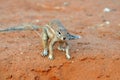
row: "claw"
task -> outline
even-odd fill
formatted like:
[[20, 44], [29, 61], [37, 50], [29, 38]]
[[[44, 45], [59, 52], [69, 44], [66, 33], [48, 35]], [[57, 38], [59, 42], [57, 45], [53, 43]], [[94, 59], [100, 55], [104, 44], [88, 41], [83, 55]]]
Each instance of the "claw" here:
[[53, 60], [55, 58], [51, 55], [50, 54], [48, 58], [51, 60]]
[[66, 55], [66, 57], [68, 60], [72, 58], [71, 57], [70, 55]]
[[44, 50], [42, 54], [42, 56], [47, 56], [48, 55], [48, 51], [46, 50]]

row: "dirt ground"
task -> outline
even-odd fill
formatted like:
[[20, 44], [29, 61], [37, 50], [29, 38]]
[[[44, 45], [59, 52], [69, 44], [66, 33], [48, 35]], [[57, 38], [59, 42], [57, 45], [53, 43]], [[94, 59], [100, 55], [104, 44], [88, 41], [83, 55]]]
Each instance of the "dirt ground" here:
[[[66, 27], [70, 33], [83, 36], [82, 38], [77, 40], [69, 41], [71, 47], [70, 51], [72, 58], [71, 60], [66, 60], [64, 52], [59, 51], [55, 48], [54, 52], [55, 56], [55, 60], [50, 60], [46, 57], [42, 57], [41, 54], [42, 50], [43, 50], [41, 42], [41, 38], [33, 31], [18, 31], [12, 32], [0, 33], [0, 80], [120, 80], [120, 0], [64, 0], [37, 0], [0, 0], [0, 29], [2, 29], [10, 27], [19, 25], [25, 23], [32, 23], [38, 25], [44, 25], [50, 21], [54, 19], [60, 19]], [[38, 31], [41, 33], [41, 30]]]

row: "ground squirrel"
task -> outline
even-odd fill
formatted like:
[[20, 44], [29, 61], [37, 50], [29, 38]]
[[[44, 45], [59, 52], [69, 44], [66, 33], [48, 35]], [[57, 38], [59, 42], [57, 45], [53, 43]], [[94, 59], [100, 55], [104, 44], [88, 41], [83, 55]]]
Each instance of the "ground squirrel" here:
[[[48, 58], [52, 60], [53, 58], [54, 60], [53, 49], [54, 45], [57, 41], [59, 44], [58, 49], [62, 51], [65, 51], [66, 53], [66, 58], [69, 59], [71, 58], [69, 51], [69, 45], [67, 40], [72, 40], [81, 38], [81, 36], [71, 35], [66, 29], [63, 25], [60, 20], [53, 20], [44, 26], [39, 26], [31, 24], [27, 25], [29, 24], [22, 25], [18, 27], [13, 27], [1, 30], [0, 31], [1, 32], [10, 31], [14, 31], [19, 30], [17, 31], [24, 30], [36, 30], [40, 28], [42, 28], [42, 35], [41, 33], [42, 42], [44, 49], [42, 53], [42, 56], [47, 56], [48, 54]], [[49, 39], [49, 43], [48, 41]]]

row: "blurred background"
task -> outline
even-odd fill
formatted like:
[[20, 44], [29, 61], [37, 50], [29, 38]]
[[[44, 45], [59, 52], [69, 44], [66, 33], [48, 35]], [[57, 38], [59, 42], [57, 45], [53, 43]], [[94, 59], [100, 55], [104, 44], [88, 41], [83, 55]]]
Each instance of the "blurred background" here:
[[[82, 36], [82, 38], [71, 42], [70, 46], [72, 47], [70, 53], [71, 51], [72, 60], [68, 61], [62, 53], [61, 51], [55, 50], [55, 57], [56, 57], [54, 61], [50, 61], [46, 58], [41, 57], [40, 54], [43, 50], [41, 41], [37, 34], [32, 31], [28, 31], [5, 33], [0, 33], [0, 80], [120, 80], [120, 68], [119, 70], [120, 64], [120, 0], [0, 0], [0, 29], [16, 26], [25, 23], [32, 23], [38, 25], [44, 25], [50, 21], [54, 19], [59, 19], [64, 25], [68, 30], [71, 33]], [[41, 35], [41, 31], [40, 32]]]

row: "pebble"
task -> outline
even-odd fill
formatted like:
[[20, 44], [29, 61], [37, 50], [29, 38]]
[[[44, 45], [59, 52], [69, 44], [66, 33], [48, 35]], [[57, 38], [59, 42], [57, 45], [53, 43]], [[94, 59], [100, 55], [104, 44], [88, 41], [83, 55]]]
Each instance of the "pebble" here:
[[20, 52], [20, 54], [23, 54], [23, 52]]
[[110, 24], [110, 21], [106, 21], [105, 24]]
[[41, 21], [38, 19], [36, 19], [35, 22], [37, 22], [37, 23]]
[[71, 61], [71, 63], [74, 63], [74, 61]]
[[80, 49], [76, 49], [77, 53], [79, 50]]
[[71, 3], [67, 2], [64, 2], [63, 5], [65, 6], [67, 6]]
[[120, 24], [117, 25], [120, 26]]
[[109, 8], [104, 8], [104, 12], [110, 12], [112, 10]]

